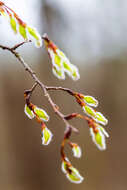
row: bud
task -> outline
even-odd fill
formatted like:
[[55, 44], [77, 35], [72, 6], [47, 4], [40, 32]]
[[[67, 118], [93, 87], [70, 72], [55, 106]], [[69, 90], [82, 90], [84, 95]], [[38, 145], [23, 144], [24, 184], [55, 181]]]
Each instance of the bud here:
[[98, 106], [98, 102], [94, 97], [90, 96], [83, 96], [83, 100], [86, 104], [90, 106], [97, 107]]
[[67, 177], [70, 181], [70, 182], [78, 184], [82, 183], [82, 182], [84, 179], [80, 174], [78, 170], [72, 166], [70, 168], [69, 166], [70, 173], [69, 171], [66, 175]]
[[78, 70], [77, 66], [76, 66], [72, 64], [71, 65], [72, 70], [71, 74], [71, 78], [76, 81], [77, 80], [81, 79], [80, 78], [79, 70]]
[[77, 144], [73, 143], [71, 143], [73, 153], [74, 157], [80, 158], [82, 154], [81, 149]]
[[66, 157], [64, 161], [62, 161], [61, 170], [62, 168], [63, 173], [67, 174], [65, 173], [67, 173], [67, 168], [70, 164], [71, 166], [71, 164], [68, 158]]
[[63, 70], [58, 70], [57, 67], [53, 66], [52, 71], [55, 76], [59, 79], [65, 80], [63, 79], [65, 79], [65, 75]]
[[29, 34], [29, 39], [31, 39], [34, 43], [37, 48], [41, 47], [42, 45], [42, 40], [40, 35], [36, 29], [32, 27], [28, 26], [27, 25], [28, 36]]
[[15, 18], [11, 16], [10, 19], [10, 24], [12, 29], [16, 34], [17, 32], [17, 24]]
[[38, 118], [43, 121], [47, 122], [49, 120], [49, 116], [48, 115], [43, 109], [39, 108], [36, 106], [34, 107], [34, 111]]
[[24, 26], [20, 25], [19, 26], [19, 31], [20, 35], [25, 39], [23, 40], [27, 40], [26, 28]]
[[42, 143], [43, 145], [47, 145], [51, 142], [53, 135], [50, 130], [46, 127], [44, 127], [42, 131]]
[[96, 112], [96, 116], [94, 118], [95, 121], [103, 125], [107, 125], [108, 121], [103, 115], [102, 113], [98, 112]]
[[86, 105], [82, 107], [84, 108], [83, 109], [85, 113], [89, 116], [93, 118], [96, 116], [96, 113], [94, 109]]
[[80, 77], [78, 69], [75, 65], [71, 64], [69, 60], [61, 50], [57, 49], [56, 50], [56, 51], [60, 58], [61, 58], [64, 70], [73, 80], [78, 80]]
[[72, 166], [68, 159], [69, 158], [65, 158], [65, 159], [62, 163], [62, 171], [63, 171], [70, 182], [78, 184], [82, 182], [84, 178], [82, 177], [77, 169]]
[[93, 129], [94, 128], [90, 128], [90, 132], [92, 137], [92, 139], [96, 146], [101, 150], [105, 150], [106, 149], [105, 136], [102, 132], [102, 129], [101, 131], [99, 127], [97, 128], [98, 130], [99, 131], [95, 133]]
[[52, 65], [56, 67], [58, 69], [56, 70], [61, 70], [62, 68], [63, 67], [61, 58], [50, 48], [48, 48], [48, 52], [52, 61]]
[[69, 60], [66, 60], [66, 62], [63, 62], [64, 71], [74, 80], [76, 81], [77, 80], [80, 78], [79, 72], [77, 67], [69, 62]]
[[46, 35], [42, 38], [44, 39], [44, 43], [47, 49], [52, 62], [53, 68], [53, 72], [56, 77], [60, 79], [65, 79], [65, 76], [64, 72], [68, 74], [73, 80], [78, 80], [80, 77], [78, 69], [75, 65], [71, 64], [69, 60], [66, 56], [61, 50], [57, 48], [55, 44], [51, 41], [49, 39], [47, 35]]
[[25, 106], [24, 110], [25, 114], [30, 118], [28, 119], [33, 119], [35, 116], [33, 112], [27, 105], [26, 103]]
[[59, 79], [60, 79], [64, 80], [65, 78], [65, 74], [64, 73], [62, 61], [60, 57], [52, 50], [54, 49], [48, 48], [48, 52], [52, 61], [52, 70], [54, 75]]
[[105, 137], [109, 138], [109, 134], [107, 132], [103, 127], [99, 125], [99, 127], [102, 132], [105, 136]]

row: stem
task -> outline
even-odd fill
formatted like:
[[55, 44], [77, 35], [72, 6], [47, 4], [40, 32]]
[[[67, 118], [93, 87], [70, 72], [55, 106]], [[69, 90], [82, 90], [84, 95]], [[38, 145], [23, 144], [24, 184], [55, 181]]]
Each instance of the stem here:
[[68, 93], [73, 96], [74, 96], [75, 92], [74, 93], [71, 89], [62, 87], [54, 87], [46, 86], [46, 88], [48, 91], [51, 90], [59, 90], [64, 91]]

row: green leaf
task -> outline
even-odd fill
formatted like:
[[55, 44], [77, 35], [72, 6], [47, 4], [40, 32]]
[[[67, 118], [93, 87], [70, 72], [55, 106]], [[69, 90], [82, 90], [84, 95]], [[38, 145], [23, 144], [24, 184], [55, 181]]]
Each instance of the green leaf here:
[[93, 118], [96, 116], [96, 113], [93, 108], [90, 107], [86, 105], [82, 107], [84, 108], [83, 109], [85, 113], [89, 116]]
[[66, 174], [66, 175], [70, 182], [78, 184], [82, 182], [84, 179], [80, 174], [78, 170], [75, 168], [71, 166], [72, 167], [69, 167], [70, 172]]
[[61, 57], [61, 59], [65, 60], [69, 60], [68, 59], [65, 55], [61, 50], [57, 48], [56, 50], [57, 54]]
[[56, 53], [54, 57], [54, 63], [59, 67], [57, 68], [61, 68], [62, 67], [61, 63], [61, 59]]
[[96, 141], [99, 146], [103, 147], [102, 136], [99, 132], [95, 134], [95, 139]]
[[72, 143], [73, 148], [72, 149], [74, 157], [80, 158], [82, 153], [81, 150], [81, 148], [76, 144]]
[[63, 66], [66, 72], [70, 75], [70, 73], [74, 72], [73, 71], [70, 64], [66, 64], [68, 63], [64, 61], [63, 64]]
[[20, 25], [19, 26], [19, 32], [24, 39], [26, 40], [27, 38], [26, 32], [26, 28], [24, 26]]
[[15, 19], [16, 18], [10, 17], [10, 23], [11, 27], [15, 33], [17, 33], [17, 29], [16, 26], [17, 28], [16, 24], [17, 26]]
[[61, 50], [57, 49], [56, 50], [57, 55], [61, 58], [61, 61], [63, 65], [63, 69], [65, 73], [66, 72], [73, 80], [78, 80], [80, 77], [78, 69], [75, 65], [71, 64], [69, 60]]
[[109, 135], [105, 129], [101, 126], [99, 124], [99, 127], [102, 133], [103, 133], [108, 139]]
[[67, 159], [69, 158], [65, 158], [65, 159], [62, 163], [62, 167], [61, 167], [64, 174], [65, 172], [66, 177], [68, 178], [70, 182], [79, 184], [80, 183], [82, 182], [84, 178], [80, 175], [78, 170], [72, 166], [69, 160]]
[[63, 161], [62, 164], [61, 168], [63, 172], [63, 173], [67, 173], [67, 165], [65, 161]]
[[30, 110], [28, 106], [25, 104], [25, 106], [24, 110], [25, 114], [30, 118], [28, 119], [33, 119], [35, 116], [32, 110]]
[[53, 135], [50, 130], [46, 127], [45, 127], [42, 132], [42, 144], [44, 145], [48, 145], [50, 143], [53, 136]]
[[50, 56], [52, 63], [52, 64], [59, 72], [62, 68], [62, 62], [61, 57], [50, 48], [48, 48], [48, 52]]
[[61, 70], [63, 69], [59, 70], [54, 66], [53, 65], [52, 71], [55, 76], [59, 79], [64, 80], [65, 79], [65, 75], [63, 70]]
[[83, 98], [84, 102], [90, 106], [97, 107], [98, 106], [98, 102], [94, 97], [90, 96], [84, 96]]
[[61, 170], [62, 168], [63, 173], [65, 173], [65, 175], [68, 171], [68, 167], [72, 165], [71, 164], [68, 158], [67, 157], [63, 158], [66, 160], [62, 161]]
[[35, 28], [33, 28], [29, 26], [27, 26], [28, 33], [29, 33], [32, 38], [32, 42], [33, 40], [36, 46], [37, 47], [41, 47], [42, 45], [42, 40], [40, 35]]
[[56, 77], [60, 79], [65, 79], [65, 72], [74, 80], [78, 80], [80, 77], [78, 69], [75, 65], [71, 64], [69, 60], [63, 52], [59, 49], [57, 47], [53, 42], [49, 40], [48, 36], [46, 35], [47, 36], [43, 37], [45, 46], [48, 51], [48, 53], [52, 61], [53, 68], [53, 72]]
[[80, 75], [78, 69], [75, 65], [72, 65], [72, 73], [71, 78], [76, 81], [76, 80], [80, 79]]
[[78, 80], [80, 77], [79, 72], [77, 67], [69, 62], [69, 60], [67, 60], [63, 62], [64, 71], [74, 80]]
[[92, 137], [92, 139], [96, 146], [101, 150], [105, 150], [106, 148], [105, 137], [101, 131], [101, 129], [100, 131], [98, 127], [98, 132], [94, 133], [93, 128], [90, 128], [90, 132]]
[[102, 124], [103, 125], [107, 125], [108, 121], [103, 115], [102, 113], [98, 112], [96, 112], [95, 121]]
[[39, 118], [40, 119], [43, 121], [47, 122], [49, 120], [49, 116], [48, 115], [43, 109], [39, 108], [36, 106], [35, 105], [34, 111]]

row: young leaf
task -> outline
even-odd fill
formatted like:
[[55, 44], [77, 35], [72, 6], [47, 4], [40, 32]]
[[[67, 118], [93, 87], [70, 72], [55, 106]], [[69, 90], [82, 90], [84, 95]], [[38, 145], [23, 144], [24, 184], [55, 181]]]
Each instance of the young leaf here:
[[46, 49], [47, 49], [52, 62], [53, 68], [53, 73], [60, 79], [64, 79], [65, 77], [64, 72], [65, 72], [74, 80], [78, 80], [80, 77], [78, 69], [75, 65], [71, 64], [69, 60], [63, 52], [59, 49], [57, 47], [52, 41], [50, 41], [47, 35], [45, 35], [43, 36], [45, 47], [46, 45]]
[[80, 158], [82, 153], [81, 150], [81, 149], [77, 144], [73, 143], [71, 144], [74, 157]]
[[105, 129], [101, 126], [99, 124], [99, 127], [102, 132], [105, 136], [106, 137], [107, 137], [108, 139], [109, 135]]
[[77, 80], [80, 78], [79, 72], [77, 67], [69, 62], [69, 60], [67, 60], [63, 62], [64, 71], [74, 80], [76, 81]]
[[56, 70], [61, 70], [62, 68], [62, 62], [60, 57], [50, 48], [48, 48], [48, 52], [52, 61], [52, 65], [58, 69]]
[[67, 162], [63, 161], [61, 167], [61, 168], [64, 174], [65, 173], [66, 174], [67, 173], [66, 168], [66, 163]]
[[60, 50], [61, 49], [56, 48], [56, 51], [59, 56], [62, 60], [66, 60], [69, 61], [65, 54]]
[[103, 115], [102, 113], [98, 112], [96, 112], [96, 115], [94, 120], [97, 122], [102, 124], [103, 125], [107, 125], [108, 121]]
[[69, 158], [65, 158], [65, 159], [62, 163], [62, 168], [63, 174], [64, 172], [67, 178], [68, 178], [70, 182], [79, 184], [80, 183], [82, 182], [84, 178], [80, 175], [78, 170], [72, 166], [68, 159]]
[[98, 132], [94, 133], [93, 128], [90, 128], [90, 134], [91, 132], [92, 139], [96, 146], [101, 150], [105, 150], [106, 148], [105, 137], [101, 130], [98, 128]]
[[71, 64], [69, 64], [65, 61], [64, 63], [63, 61], [63, 65], [65, 72], [69, 75], [71, 75], [72, 71], [73, 73], [72, 69]]
[[54, 65], [58, 66], [58, 69], [61, 69], [62, 67], [61, 60], [59, 56], [58, 55], [54, 55], [54, 62], [53, 60], [54, 64]]
[[74, 81], [75, 79], [75, 81], [80, 79], [80, 76], [78, 68], [74, 65], [72, 65], [72, 72], [71, 76]]
[[35, 28], [28, 26], [27, 27], [28, 32], [30, 35], [30, 39], [34, 42], [36, 47], [41, 47], [42, 45], [42, 40], [40, 35]]
[[57, 49], [56, 50], [56, 51], [59, 56], [60, 57], [63, 64], [64, 71], [74, 80], [78, 80], [80, 77], [78, 69], [75, 65], [71, 64], [69, 60], [61, 50]]
[[42, 143], [43, 145], [47, 145], [51, 142], [53, 135], [50, 130], [46, 127], [44, 127], [44, 129], [42, 131]]
[[70, 168], [69, 166], [70, 173], [69, 171], [66, 175], [70, 182], [78, 184], [82, 182], [84, 179], [80, 174], [78, 170], [72, 166]]
[[32, 110], [30, 110], [30, 109], [25, 103], [25, 106], [24, 111], [26, 115], [27, 115], [29, 119], [33, 119], [35, 116]]
[[97, 107], [98, 106], [98, 102], [94, 97], [90, 96], [84, 96], [83, 99], [86, 104], [90, 106]]
[[10, 17], [10, 23], [11, 27], [16, 34], [17, 32], [17, 25], [14, 17]]
[[39, 108], [36, 106], [34, 108], [35, 115], [36, 114], [39, 118], [40, 119], [43, 121], [47, 122], [49, 120], [49, 116], [48, 115], [43, 109]]
[[65, 79], [65, 75], [63, 70], [58, 70], [57, 67], [53, 66], [52, 71], [55, 76], [59, 79], [64, 80]]
[[67, 169], [68, 165], [72, 165], [71, 164], [68, 158], [66, 157], [64, 161], [62, 161], [61, 170], [62, 168], [63, 173], [67, 174], [65, 173], [67, 173]]
[[93, 108], [90, 107], [86, 105], [82, 107], [84, 108], [83, 109], [85, 113], [89, 116], [93, 118], [96, 116], [96, 113]]
[[26, 28], [24, 26], [20, 25], [19, 26], [19, 32], [24, 39], [26, 40], [27, 39]]
[[0, 11], [1, 15], [5, 16], [8, 19], [12, 29], [15, 33], [17, 32], [17, 28], [19, 29], [18, 31], [22, 37], [26, 40], [27, 40], [31, 39], [34, 43], [35, 41], [35, 45], [36, 47], [40, 47], [42, 46], [42, 42], [40, 34], [39, 34], [35, 28], [29, 26], [24, 22], [20, 19], [20, 18], [12, 9], [8, 7], [3, 3], [2, 4], [0, 0]]

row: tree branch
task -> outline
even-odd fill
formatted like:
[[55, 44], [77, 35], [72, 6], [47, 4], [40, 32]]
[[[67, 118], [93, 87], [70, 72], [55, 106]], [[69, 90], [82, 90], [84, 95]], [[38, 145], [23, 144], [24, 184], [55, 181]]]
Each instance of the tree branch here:
[[67, 92], [72, 95], [73, 93], [70, 89], [59, 87], [49, 87], [43, 84], [38, 78], [36, 74], [29, 66], [20, 55], [16, 50], [16, 49], [21, 46], [26, 42], [21, 42], [23, 43], [18, 44], [11, 48], [1, 45], [0, 46], [1, 49], [6, 50], [7, 50], [13, 54], [18, 60], [22, 65], [24, 68], [31, 76], [35, 82], [35, 83], [39, 85], [43, 91], [49, 103], [53, 109], [56, 114], [62, 119], [65, 124], [66, 128], [71, 128], [74, 132], [78, 132], [78, 129], [77, 129], [71, 125], [69, 123], [66, 119], [65, 115], [64, 114], [60, 112], [58, 107], [53, 101], [51, 97], [48, 92], [48, 90], [63, 90]]

